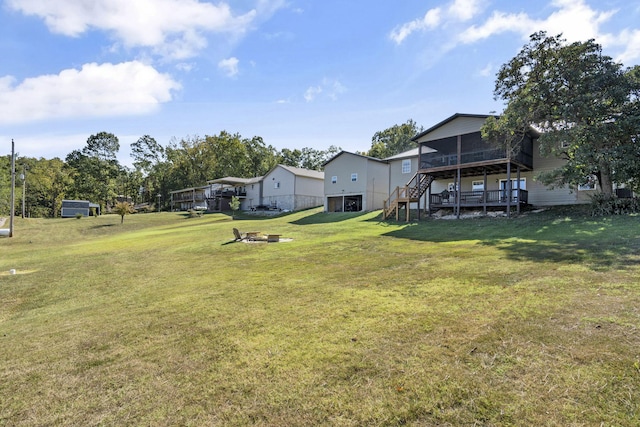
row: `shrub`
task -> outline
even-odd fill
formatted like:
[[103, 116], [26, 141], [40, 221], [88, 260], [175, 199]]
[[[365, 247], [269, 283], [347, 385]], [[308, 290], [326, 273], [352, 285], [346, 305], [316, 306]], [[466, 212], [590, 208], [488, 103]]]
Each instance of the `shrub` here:
[[601, 193], [591, 196], [591, 212], [592, 216], [598, 216], [621, 215], [635, 213], [640, 213], [640, 199], [636, 198], [620, 198], [615, 195], [608, 195]]

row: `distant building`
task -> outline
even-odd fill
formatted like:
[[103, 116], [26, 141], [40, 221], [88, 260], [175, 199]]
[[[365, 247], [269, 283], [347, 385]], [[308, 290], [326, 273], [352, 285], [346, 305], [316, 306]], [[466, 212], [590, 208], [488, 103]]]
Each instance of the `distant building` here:
[[224, 177], [208, 181], [206, 186], [182, 189], [171, 192], [171, 208], [176, 211], [194, 209], [200, 209], [212, 212], [226, 212], [231, 211], [230, 205], [233, 197], [237, 197], [240, 202], [240, 210], [250, 211], [261, 210], [294, 211], [323, 205], [323, 191], [324, 173], [319, 171], [305, 169], [283, 165], [276, 165], [264, 176], [250, 178], [234, 177]]
[[61, 217], [65, 218], [74, 217], [80, 214], [86, 217], [94, 215], [100, 215], [100, 205], [84, 200], [63, 200], [62, 203], [61, 213]]

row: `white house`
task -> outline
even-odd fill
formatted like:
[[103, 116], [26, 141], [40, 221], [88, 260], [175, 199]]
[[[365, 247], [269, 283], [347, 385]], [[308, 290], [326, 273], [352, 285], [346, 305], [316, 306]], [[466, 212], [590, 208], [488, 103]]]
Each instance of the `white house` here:
[[322, 206], [323, 202], [324, 180], [324, 172], [282, 165], [277, 165], [264, 175], [262, 182], [262, 200], [261, 204], [281, 210], [293, 211], [305, 209], [313, 207]]
[[240, 202], [240, 210], [246, 211], [264, 209], [272, 209], [294, 211], [323, 205], [323, 190], [324, 172], [281, 165], [277, 165], [264, 176], [251, 178], [231, 177], [226, 177], [208, 181], [206, 186], [188, 188], [171, 192], [171, 202], [173, 210], [183, 210], [194, 209], [205, 206], [208, 211], [218, 212], [231, 210], [230, 205], [233, 197], [237, 197]]

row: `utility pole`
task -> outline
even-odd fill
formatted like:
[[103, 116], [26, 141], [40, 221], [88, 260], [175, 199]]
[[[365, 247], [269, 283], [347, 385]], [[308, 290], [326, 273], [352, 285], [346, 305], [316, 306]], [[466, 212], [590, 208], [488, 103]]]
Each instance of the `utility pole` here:
[[15, 156], [14, 141], [12, 138], [11, 161], [11, 190], [10, 213], [10, 220], [9, 233], [9, 237], [13, 237], [14, 222], [15, 210]]

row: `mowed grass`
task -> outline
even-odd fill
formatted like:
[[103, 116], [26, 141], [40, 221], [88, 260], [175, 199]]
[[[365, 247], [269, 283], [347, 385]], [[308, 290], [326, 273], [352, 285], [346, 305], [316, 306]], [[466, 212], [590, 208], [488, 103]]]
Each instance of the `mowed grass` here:
[[[512, 219], [428, 220], [409, 224], [380, 222], [378, 212], [363, 214], [327, 214], [312, 210], [267, 219], [209, 214], [195, 219], [174, 212], [126, 216], [123, 226], [117, 216], [57, 220], [15, 219], [15, 238], [0, 239], [0, 425], [21, 426], [74, 425], [297, 426], [306, 425], [366, 426], [373, 425], [638, 425], [640, 413], [640, 217], [591, 218], [559, 209]], [[277, 243], [231, 243], [233, 229], [278, 233], [293, 240]]]

